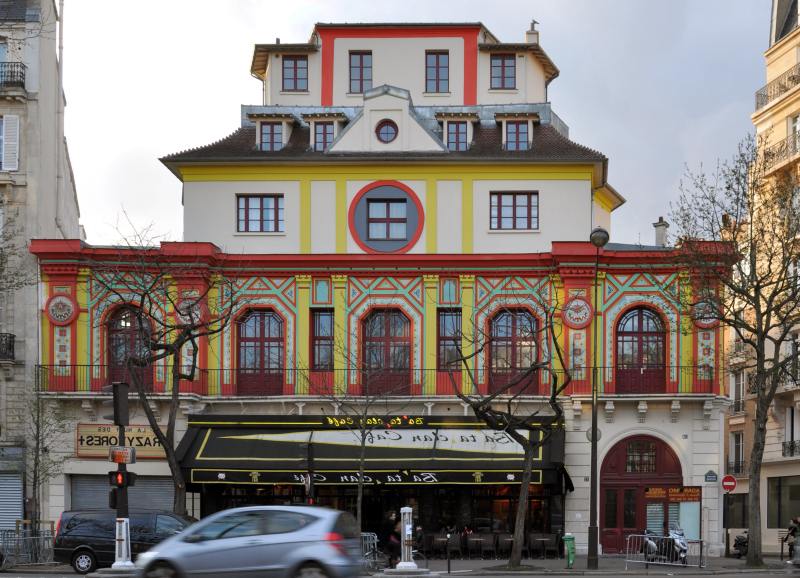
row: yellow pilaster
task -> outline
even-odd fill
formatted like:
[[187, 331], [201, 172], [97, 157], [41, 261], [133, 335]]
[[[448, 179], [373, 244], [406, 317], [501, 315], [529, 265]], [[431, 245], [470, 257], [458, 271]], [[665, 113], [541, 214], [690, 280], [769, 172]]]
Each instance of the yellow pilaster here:
[[439, 281], [437, 275], [423, 275], [425, 295], [424, 326], [424, 350], [423, 395], [434, 395], [436, 391], [437, 346], [437, 310]]
[[437, 211], [438, 207], [437, 186], [437, 181], [433, 177], [426, 180], [426, 214], [425, 223], [426, 249], [427, 253], [432, 254], [437, 252]]
[[78, 305], [79, 313], [76, 323], [76, 358], [72, 363], [90, 365], [101, 364], [103, 360], [95, 360], [91, 359], [91, 353], [88, 348], [90, 323], [89, 316], [89, 301], [88, 280], [87, 271], [83, 270], [79, 272], [76, 287], [76, 293], [75, 297]]
[[346, 325], [346, 299], [347, 279], [346, 275], [332, 275], [334, 314], [334, 358], [335, 380], [335, 391], [338, 396], [345, 392], [347, 381], [346, 377], [348, 368], [347, 355], [348, 335]]
[[[594, 368], [594, 361], [596, 358], [597, 372], [597, 395], [605, 393], [605, 382], [606, 374], [604, 369], [602, 369], [605, 365], [604, 336], [604, 312], [602, 311], [603, 295], [606, 273], [603, 271], [597, 271], [597, 285], [592, 287], [592, 294], [591, 299], [594, 312], [594, 318], [591, 327], [591, 345], [592, 359], [591, 364]], [[597, 298], [595, 301], [595, 294]]]
[[[461, 347], [463, 356], [468, 357], [473, 353], [475, 336], [474, 323], [475, 304], [474, 297], [475, 275], [461, 275], [460, 280], [461, 294], [462, 330]], [[474, 368], [474, 364], [471, 358], [467, 363], [462, 375], [462, 391], [465, 393], [473, 393], [469, 373]]]
[[311, 187], [309, 178], [300, 180], [300, 253], [307, 254], [311, 252]]
[[[555, 338], [561, 347], [565, 363], [571, 364], [569, 345], [566, 338], [566, 334], [561, 315], [562, 310], [567, 298], [563, 282], [559, 275], [553, 273], [550, 277], [553, 293], [553, 304], [555, 307], [555, 312], [553, 318], [553, 326]], [[551, 366], [558, 372], [564, 368], [557, 355], [553, 355]], [[548, 393], [549, 389], [544, 392]]]
[[464, 179], [462, 183], [462, 252], [464, 254], [469, 254], [473, 252], [473, 184], [473, 180]]
[[[208, 369], [208, 395], [221, 395], [222, 371], [221, 357], [224, 335], [233, 331], [233, 324], [231, 323], [225, 331], [208, 336], [206, 365]], [[207, 305], [211, 314], [215, 316], [220, 314], [220, 292], [222, 285], [219, 277], [212, 278], [212, 285], [209, 289], [207, 299]], [[232, 370], [232, 368], [226, 368], [225, 369]]]
[[347, 231], [348, 227], [347, 210], [347, 201], [346, 182], [344, 177], [338, 177], [335, 182], [336, 198], [336, 253], [345, 253], [347, 249]]
[[296, 350], [296, 364], [297, 370], [296, 374], [295, 393], [299, 395], [307, 395], [309, 390], [308, 371], [310, 367], [310, 297], [311, 275], [299, 275], [295, 277], [297, 300], [297, 320], [296, 335], [297, 339]]
[[[694, 349], [696, 340], [694, 339], [697, 329], [690, 315], [680, 315], [681, 325], [677, 330], [678, 352], [676, 363], [680, 367], [676, 368], [679, 393], [692, 393], [694, 388], [694, 371], [688, 368], [696, 364], [696, 353]], [[679, 285], [682, 296], [679, 300], [683, 303], [691, 303], [694, 299], [692, 293], [690, 277], [687, 272], [680, 272], [679, 277]], [[668, 360], [667, 365], [671, 365]], [[672, 377], [668, 375], [668, 380]]]

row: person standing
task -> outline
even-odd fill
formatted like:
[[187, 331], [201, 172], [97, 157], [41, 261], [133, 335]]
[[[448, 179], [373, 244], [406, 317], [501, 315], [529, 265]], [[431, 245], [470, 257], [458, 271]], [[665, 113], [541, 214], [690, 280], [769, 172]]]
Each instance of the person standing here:
[[798, 529], [800, 525], [800, 518], [796, 517], [791, 519], [790, 524], [787, 530], [787, 533], [783, 541], [788, 544], [788, 549], [789, 559], [792, 560], [794, 556], [794, 550]]

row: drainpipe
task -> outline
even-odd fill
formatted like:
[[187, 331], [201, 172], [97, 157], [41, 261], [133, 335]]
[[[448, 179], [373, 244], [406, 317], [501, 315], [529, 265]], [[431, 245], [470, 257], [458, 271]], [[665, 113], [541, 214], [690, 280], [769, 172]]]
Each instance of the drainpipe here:
[[56, 104], [57, 108], [56, 131], [56, 164], [57, 172], [55, 214], [55, 223], [63, 238], [68, 238], [61, 216], [61, 201], [64, 195], [64, 152], [64, 110], [63, 87], [63, 41], [64, 27], [63, 22], [64, 0], [59, 0], [59, 9], [56, 16], [58, 29], [58, 70]]

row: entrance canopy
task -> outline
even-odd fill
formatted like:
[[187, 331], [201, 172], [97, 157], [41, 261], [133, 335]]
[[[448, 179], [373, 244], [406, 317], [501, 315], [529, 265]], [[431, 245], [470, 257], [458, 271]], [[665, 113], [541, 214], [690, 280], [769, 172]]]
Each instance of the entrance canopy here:
[[[363, 431], [354, 421], [358, 418], [318, 416], [196, 416], [190, 420], [189, 429], [179, 448], [179, 457], [191, 484], [305, 484], [311, 474], [315, 485], [357, 484]], [[519, 484], [523, 469], [523, 450], [506, 432], [487, 429], [485, 424], [474, 418], [396, 416], [391, 418], [366, 418], [370, 426], [364, 433], [364, 469], [366, 482], [377, 484]], [[543, 422], [523, 434], [543, 443], [534, 452], [532, 483], [563, 486], [566, 473], [563, 468], [564, 437], [562, 428]]]

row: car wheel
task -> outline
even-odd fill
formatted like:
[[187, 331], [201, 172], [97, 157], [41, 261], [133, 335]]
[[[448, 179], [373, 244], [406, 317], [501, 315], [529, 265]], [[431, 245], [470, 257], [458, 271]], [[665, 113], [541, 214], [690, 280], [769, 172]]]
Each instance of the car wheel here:
[[94, 571], [97, 566], [96, 556], [91, 552], [87, 550], [81, 550], [74, 554], [72, 560], [71, 564], [76, 573], [83, 574], [87, 574]]
[[144, 574], [144, 578], [178, 578], [178, 573], [174, 567], [167, 563], [163, 562], [157, 562], [145, 570]]
[[305, 564], [299, 568], [295, 575], [295, 578], [328, 578], [327, 574], [319, 565], [313, 564]]

